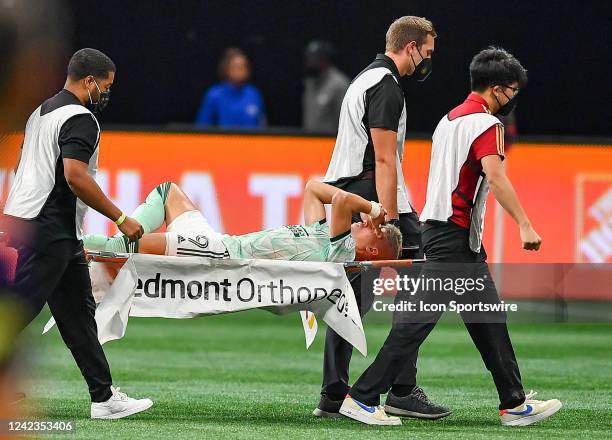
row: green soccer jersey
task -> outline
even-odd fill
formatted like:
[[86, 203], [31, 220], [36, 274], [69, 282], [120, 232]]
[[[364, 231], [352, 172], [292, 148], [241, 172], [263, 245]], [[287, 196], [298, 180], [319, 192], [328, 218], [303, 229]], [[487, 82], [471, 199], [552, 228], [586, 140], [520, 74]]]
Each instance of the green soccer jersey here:
[[355, 261], [355, 244], [349, 231], [334, 238], [330, 238], [328, 225], [325, 219], [308, 226], [292, 225], [236, 236], [224, 236], [222, 239], [232, 259], [272, 259], [302, 261], [342, 262]]

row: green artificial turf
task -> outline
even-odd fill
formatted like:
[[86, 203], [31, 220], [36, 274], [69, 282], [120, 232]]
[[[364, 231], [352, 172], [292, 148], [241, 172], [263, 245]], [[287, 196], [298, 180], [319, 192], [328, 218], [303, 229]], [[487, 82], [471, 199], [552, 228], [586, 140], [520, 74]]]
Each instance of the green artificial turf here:
[[[187, 320], [131, 319], [125, 339], [106, 344], [105, 349], [113, 372], [114, 382], [130, 395], [153, 398], [155, 405], [148, 411], [127, 419], [112, 421], [93, 421], [89, 419], [89, 403], [85, 385], [69, 353], [62, 343], [57, 330], [46, 336], [37, 336], [27, 375], [31, 379], [24, 385], [29, 397], [23, 408], [46, 418], [74, 420], [77, 432], [68, 438], [114, 439], [259, 438], [307, 439], [334, 438], [338, 439], [505, 438], [612, 438], [612, 324], [511, 324], [510, 332], [521, 368], [525, 388], [539, 390], [538, 398], [560, 398], [565, 406], [554, 417], [538, 424], [521, 428], [500, 427], [497, 411], [497, 395], [490, 376], [462, 325], [448, 322], [439, 324], [422, 347], [419, 359], [419, 381], [432, 400], [451, 406], [454, 414], [437, 422], [405, 419], [401, 427], [369, 427], [347, 419], [317, 419], [310, 414], [318, 402], [325, 326], [321, 323], [317, 340], [310, 350], [306, 352], [298, 314], [281, 317], [257, 311]], [[355, 378], [374, 358], [388, 331], [388, 324], [380, 320], [365, 320], [370, 355], [365, 358], [355, 351], [351, 377]], [[41, 316], [30, 328], [30, 332], [41, 329], [44, 320]]]

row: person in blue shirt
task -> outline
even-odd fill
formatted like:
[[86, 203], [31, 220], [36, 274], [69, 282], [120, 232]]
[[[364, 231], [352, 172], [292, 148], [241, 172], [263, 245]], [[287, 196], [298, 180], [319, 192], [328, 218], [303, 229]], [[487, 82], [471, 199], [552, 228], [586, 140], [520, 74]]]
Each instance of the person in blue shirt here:
[[211, 87], [205, 93], [195, 121], [197, 125], [206, 126], [215, 126], [227, 128], [255, 128], [265, 126], [265, 112], [263, 99], [256, 87], [248, 83], [250, 72], [249, 62], [246, 56], [240, 49], [230, 48], [225, 51], [219, 66], [219, 72], [222, 82]]

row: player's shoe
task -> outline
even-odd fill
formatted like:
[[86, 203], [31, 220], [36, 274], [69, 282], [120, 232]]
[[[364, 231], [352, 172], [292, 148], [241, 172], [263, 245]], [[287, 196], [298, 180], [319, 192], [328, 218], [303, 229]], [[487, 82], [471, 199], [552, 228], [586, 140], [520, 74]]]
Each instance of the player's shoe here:
[[537, 393], [532, 390], [527, 395], [524, 403], [514, 408], [501, 410], [499, 411], [502, 426], [526, 426], [545, 419], [556, 413], [562, 407], [562, 403], [558, 399], [554, 399], [543, 401], [532, 399]]
[[115, 388], [111, 386], [112, 396], [106, 402], [92, 402], [91, 407], [91, 419], [117, 419], [129, 416], [146, 410], [152, 406], [153, 402], [149, 398], [141, 399], [136, 399], [129, 397], [124, 393], [120, 392], [120, 388]]
[[394, 395], [391, 390], [387, 396], [384, 408], [387, 414], [409, 417], [427, 419], [433, 420], [445, 417], [453, 413], [449, 408], [431, 402], [421, 387], [416, 386], [410, 394], [402, 397]]
[[330, 418], [338, 418], [342, 416], [339, 412], [341, 405], [342, 407], [343, 400], [334, 400], [330, 398], [326, 395], [322, 394], [317, 408], [315, 408], [312, 414], [317, 417]]
[[363, 423], [371, 425], [401, 425], [401, 421], [398, 417], [388, 416], [382, 406], [368, 406], [354, 399], [349, 395], [347, 395], [343, 402], [339, 412], [345, 416]]

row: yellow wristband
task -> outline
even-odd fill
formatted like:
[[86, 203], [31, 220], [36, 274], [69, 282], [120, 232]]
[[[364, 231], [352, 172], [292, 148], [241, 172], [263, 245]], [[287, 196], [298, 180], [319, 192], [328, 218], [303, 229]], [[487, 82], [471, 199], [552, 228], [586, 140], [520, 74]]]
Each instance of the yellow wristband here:
[[124, 213], [121, 214], [121, 215], [115, 222], [116, 225], [119, 226], [124, 222], [126, 218], [126, 214]]

